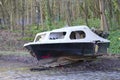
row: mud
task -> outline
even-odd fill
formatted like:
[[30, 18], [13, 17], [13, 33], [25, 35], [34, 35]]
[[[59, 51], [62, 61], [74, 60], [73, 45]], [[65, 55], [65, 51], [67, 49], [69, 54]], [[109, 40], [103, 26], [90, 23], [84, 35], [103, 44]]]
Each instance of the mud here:
[[[10, 55], [0, 55], [0, 80], [120, 80], [120, 55], [108, 55], [100, 57], [96, 60], [91, 62], [78, 62], [74, 64], [65, 66], [61, 66], [59, 67], [53, 68], [46, 70], [39, 70], [39, 67], [37, 65], [37, 60], [34, 58], [30, 56], [26, 56]], [[31, 70], [31, 69], [36, 69], [32, 71]]]

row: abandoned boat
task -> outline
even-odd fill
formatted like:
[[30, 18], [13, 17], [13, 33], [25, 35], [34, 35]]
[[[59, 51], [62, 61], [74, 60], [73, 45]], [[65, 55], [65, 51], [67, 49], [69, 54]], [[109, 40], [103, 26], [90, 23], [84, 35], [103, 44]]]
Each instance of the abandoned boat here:
[[83, 25], [84, 26], [74, 26], [66, 27], [58, 29], [57, 29], [50, 31], [38, 33], [35, 38], [33, 42], [31, 42], [24, 44], [24, 47], [28, 49], [30, 51], [31, 55], [35, 57], [39, 60], [45, 58], [61, 56], [75, 56], [73, 55], [79, 56], [83, 56], [92, 55], [90, 56], [97, 55], [102, 55], [107, 53], [107, 50], [109, 46], [110, 42], [110, 41], [99, 36], [93, 32], [88, 27]]

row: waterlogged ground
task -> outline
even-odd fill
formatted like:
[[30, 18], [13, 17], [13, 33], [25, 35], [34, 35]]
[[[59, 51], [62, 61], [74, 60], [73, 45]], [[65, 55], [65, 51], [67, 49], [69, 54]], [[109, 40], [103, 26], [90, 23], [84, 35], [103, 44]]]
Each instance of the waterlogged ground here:
[[[21, 55], [13, 55], [8, 54], [6, 55], [0, 54], [0, 80], [120, 80], [120, 56], [118, 55], [107, 56], [98, 58], [96, 61], [90, 62], [80, 62], [75, 64], [71, 66], [64, 67], [52, 68], [48, 70], [42, 70], [42, 71], [38, 69], [37, 71], [37, 69], [38, 67], [36, 62], [37, 60], [29, 56]], [[30, 70], [34, 68], [35, 70], [32, 71]]]

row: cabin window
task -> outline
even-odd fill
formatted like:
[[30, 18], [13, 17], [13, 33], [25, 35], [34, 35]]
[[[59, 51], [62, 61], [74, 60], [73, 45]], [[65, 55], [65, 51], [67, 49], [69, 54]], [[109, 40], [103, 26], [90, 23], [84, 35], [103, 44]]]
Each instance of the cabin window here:
[[66, 32], [53, 32], [51, 33], [50, 34], [49, 39], [52, 40], [60, 39], [64, 39], [64, 38], [66, 34]]
[[85, 38], [85, 32], [83, 31], [73, 31], [72, 33], [71, 31], [70, 38], [71, 39], [81, 39]]
[[36, 38], [35, 42], [40, 41], [42, 41], [44, 39], [46, 34], [40, 34], [42, 35], [38, 35]]

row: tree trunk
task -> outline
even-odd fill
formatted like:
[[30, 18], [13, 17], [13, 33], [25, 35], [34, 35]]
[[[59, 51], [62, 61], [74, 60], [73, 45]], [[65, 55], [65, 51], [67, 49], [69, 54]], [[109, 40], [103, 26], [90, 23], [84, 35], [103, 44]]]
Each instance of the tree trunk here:
[[83, 5], [84, 5], [84, 12], [86, 25], [89, 26], [88, 23], [88, 9], [86, 1], [85, 1]]
[[13, 4], [14, 0], [13, 2], [11, 1], [10, 0], [11, 4], [10, 2], [11, 6], [11, 10], [9, 14], [10, 14], [10, 30], [13, 31], [14, 30], [14, 26], [13, 15], [13, 10], [14, 12], [13, 8]]
[[40, 16], [41, 20], [42, 30], [44, 30], [43, 23], [43, 15], [42, 4], [42, 0], [40, 0], [40, 12], [41, 12]]
[[[1, 22], [2, 27], [4, 27], [4, 24], [6, 24], [5, 15], [3, 7], [2, 2], [1, 2], [0, 6], [2, 14], [1, 13], [2, 17]], [[3, 24], [2, 22], [3, 19]]]
[[22, 37], [24, 37], [24, 32], [25, 20], [25, 15], [24, 17], [25, 11], [25, 0], [22, 0]]
[[35, 6], [36, 4], [35, 8], [36, 14], [36, 18], [37, 30], [39, 28], [40, 22], [40, 5], [38, 0], [35, 0]]
[[71, 26], [72, 25], [71, 22], [71, 16], [70, 5], [70, 1], [67, 1], [66, 8], [67, 8], [66, 12], [67, 20], [67, 25]]
[[47, 25], [49, 27], [47, 27], [49, 31], [50, 29], [51, 24], [52, 26], [51, 21], [51, 13], [50, 4], [49, 0], [46, 0], [46, 19]]
[[108, 0], [107, 3], [108, 1], [108, 8], [109, 16], [108, 14], [109, 22], [110, 26], [112, 26], [113, 13], [113, 11], [112, 0]]
[[100, 13], [101, 17], [101, 30], [108, 34], [108, 29], [109, 31], [107, 21], [106, 20], [105, 13], [104, 0], [99, 0], [100, 7], [100, 11], [101, 15]]

